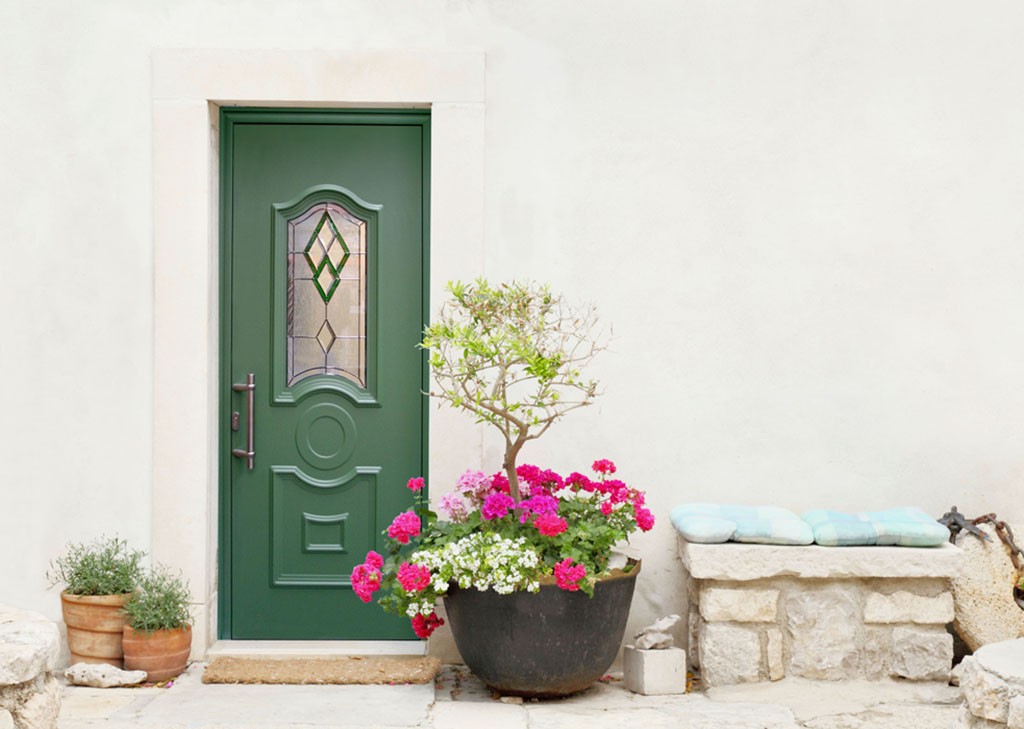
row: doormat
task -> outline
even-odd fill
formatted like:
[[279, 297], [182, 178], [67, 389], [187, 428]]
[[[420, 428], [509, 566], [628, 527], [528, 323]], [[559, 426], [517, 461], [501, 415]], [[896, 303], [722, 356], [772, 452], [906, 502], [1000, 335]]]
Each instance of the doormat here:
[[423, 684], [433, 681], [440, 668], [440, 660], [435, 657], [407, 656], [356, 656], [299, 658], [229, 657], [214, 657], [206, 667], [202, 677], [203, 683], [230, 684]]

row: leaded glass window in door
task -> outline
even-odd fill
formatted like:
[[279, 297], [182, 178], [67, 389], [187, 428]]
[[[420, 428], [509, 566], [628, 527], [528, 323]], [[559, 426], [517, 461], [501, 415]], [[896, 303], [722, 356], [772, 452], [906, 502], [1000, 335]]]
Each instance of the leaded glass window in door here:
[[336, 202], [320, 202], [287, 221], [288, 248], [287, 273], [287, 386], [314, 375], [331, 375], [345, 377], [362, 387], [366, 386], [366, 261], [367, 224]]

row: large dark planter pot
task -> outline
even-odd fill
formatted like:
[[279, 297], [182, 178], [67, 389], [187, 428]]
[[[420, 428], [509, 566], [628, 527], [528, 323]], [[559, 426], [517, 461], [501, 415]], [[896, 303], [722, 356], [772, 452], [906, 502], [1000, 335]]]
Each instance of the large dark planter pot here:
[[538, 698], [549, 698], [566, 696], [586, 689], [602, 676], [612, 664], [621, 646], [639, 567], [637, 563], [627, 575], [619, 572], [597, 582], [593, 599], [581, 592], [564, 591], [553, 584], [543, 584], [538, 593], [516, 592], [508, 595], [451, 586], [444, 600], [449, 622], [458, 648], [468, 668], [487, 685], [502, 694]]

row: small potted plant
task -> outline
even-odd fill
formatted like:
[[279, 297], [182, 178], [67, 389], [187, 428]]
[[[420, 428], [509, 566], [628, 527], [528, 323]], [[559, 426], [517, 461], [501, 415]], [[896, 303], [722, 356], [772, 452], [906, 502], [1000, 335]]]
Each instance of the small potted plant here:
[[192, 632], [191, 597], [189, 587], [181, 575], [170, 572], [166, 567], [156, 566], [144, 574], [137, 588], [123, 607], [128, 622], [123, 629], [124, 667], [128, 670], [146, 670], [149, 682], [162, 682], [179, 675], [187, 665], [191, 649]]
[[65, 589], [61, 592], [62, 613], [67, 629], [67, 638], [72, 663], [106, 663], [120, 668], [123, 664], [122, 636], [125, 619], [122, 608], [141, 577], [144, 552], [129, 549], [126, 541], [115, 537], [102, 537], [94, 542], [69, 544], [64, 555], [52, 561], [47, 576], [52, 585], [65, 584]]
[[583, 368], [601, 348], [593, 307], [573, 308], [542, 285], [515, 282], [495, 287], [480, 279], [473, 284], [449, 284], [452, 299], [424, 334], [437, 389], [431, 395], [499, 430], [506, 442], [502, 470], [491, 475], [468, 470], [439, 504], [444, 519], [426, 506], [423, 478], [412, 478], [407, 485], [414, 493], [414, 507], [396, 517], [386, 533], [386, 556], [373, 550], [352, 573], [353, 590], [366, 603], [380, 590], [379, 604], [387, 611], [410, 617], [415, 635], [425, 639], [443, 622], [435, 612], [436, 599], [443, 597], [456, 643], [468, 667], [489, 686], [503, 693], [533, 697], [564, 696], [587, 688], [607, 670], [620, 649], [638, 568], [633, 562], [614, 568], [612, 549], [637, 529], [650, 530], [655, 522], [641, 492], [614, 477], [616, 466], [605, 458], [592, 463], [593, 477], [574, 472], [568, 475], [516, 462], [524, 444], [542, 435], [567, 412], [588, 405], [597, 393], [597, 383], [582, 376]]

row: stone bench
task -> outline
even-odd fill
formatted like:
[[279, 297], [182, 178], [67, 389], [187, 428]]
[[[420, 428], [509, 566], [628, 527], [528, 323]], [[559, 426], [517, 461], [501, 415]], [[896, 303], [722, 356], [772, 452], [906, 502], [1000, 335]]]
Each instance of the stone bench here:
[[60, 637], [57, 625], [38, 614], [0, 605], [0, 729], [55, 729], [62, 699], [60, 687], [53, 675], [59, 657]]
[[693, 544], [679, 537], [679, 553], [686, 575], [689, 604], [689, 656], [707, 686], [782, 679], [785, 675], [824, 680], [902, 678], [906, 679], [948, 681], [953, 655], [952, 637], [945, 627], [955, 617], [949, 580], [958, 573], [962, 553], [951, 544], [927, 548], [874, 546], [862, 547], [786, 546], [735, 543]]

